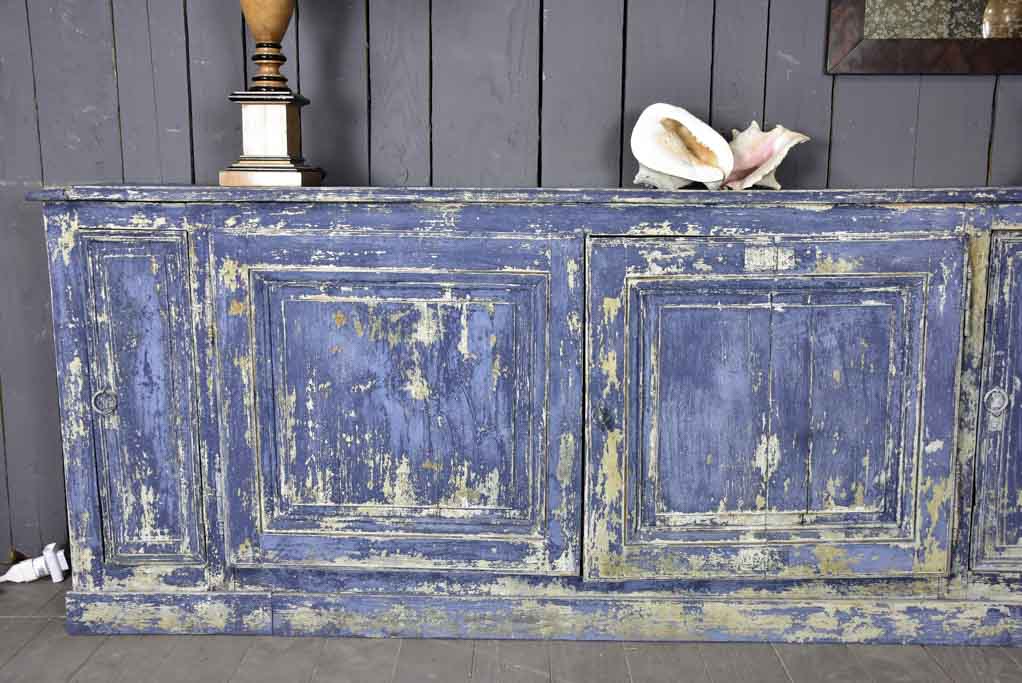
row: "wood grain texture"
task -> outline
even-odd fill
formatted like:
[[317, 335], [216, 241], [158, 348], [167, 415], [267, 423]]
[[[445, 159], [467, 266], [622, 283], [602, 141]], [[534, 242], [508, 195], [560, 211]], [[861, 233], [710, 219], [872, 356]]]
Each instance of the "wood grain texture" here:
[[312, 103], [303, 110], [303, 151], [309, 163], [324, 169], [327, 173], [326, 182], [331, 185], [367, 185], [370, 181], [369, 127], [369, 85], [366, 2], [362, 0], [303, 0], [298, 18], [299, 58], [303, 93]]
[[994, 125], [990, 145], [989, 173], [987, 184], [998, 186], [1022, 185], [1022, 141], [1022, 128], [1017, 124], [1022, 118], [1022, 76], [1006, 76], [998, 76], [993, 117]]
[[770, 0], [769, 42], [767, 52], [766, 95], [763, 116], [766, 130], [778, 124], [810, 136], [811, 140], [798, 146], [787, 157], [777, 173], [781, 185], [787, 188], [826, 188], [831, 132], [833, 78], [825, 74], [820, 67], [824, 59], [825, 42], [819, 38], [825, 31], [828, 15], [827, 8], [822, 4], [810, 12], [801, 0]]
[[65, 183], [90, 178], [106, 182], [123, 180], [123, 176], [114, 57], [113, 23], [108, 3], [98, 9], [94, 4], [75, 0], [55, 0], [49, 3], [28, 3], [32, 44], [46, 48], [34, 53], [34, 69], [39, 121], [43, 178], [47, 183]]
[[369, 56], [372, 77], [370, 85], [371, 117], [370, 126], [371, 184], [389, 186], [428, 186], [431, 181], [431, 65], [430, 2], [407, 3], [402, 0], [370, 0], [369, 5]]
[[451, 0], [433, 4], [433, 183], [439, 186], [481, 186], [534, 187], [538, 180], [540, 70], [540, 0]]
[[770, 0], [717, 0], [714, 4], [714, 42], [712, 99], [710, 107], [710, 124], [730, 140], [732, 129], [743, 130], [754, 120], [762, 123], [763, 116], [768, 27], [770, 23]]
[[241, 152], [241, 114], [238, 106], [228, 100], [229, 93], [245, 88], [244, 49], [240, 7], [230, 2], [190, 2], [188, 6], [187, 18], [194, 171], [193, 181], [200, 184], [217, 184], [220, 170], [232, 163]]
[[612, 187], [619, 185], [621, 162], [621, 90], [612, 86], [622, 80], [624, 1], [617, 0], [568, 0], [545, 4], [543, 15], [542, 114], [540, 137], [542, 146], [541, 184], [545, 186]]
[[185, 31], [184, 2], [137, 1], [115, 0], [112, 4], [114, 33], [116, 46], [117, 87], [121, 143], [125, 180], [162, 183], [188, 183], [192, 178], [190, 102], [188, 96], [188, 59]]
[[630, 187], [638, 166], [630, 147], [631, 132], [643, 109], [653, 103], [664, 102], [682, 106], [701, 119], [709, 120], [713, 53], [713, 3], [699, 0], [642, 0], [628, 3], [626, 21], [622, 152], [621, 157], [621, 178], [623, 187]]
[[917, 138], [920, 77], [872, 76], [840, 76], [835, 78], [834, 109], [829, 185], [833, 187], [906, 187], [912, 185], [915, 168], [914, 159]]
[[979, 186], [986, 184], [988, 147], [991, 134], [991, 118], [989, 114], [994, 102], [995, 76], [921, 76], [920, 81], [918, 131], [915, 149], [913, 187]]

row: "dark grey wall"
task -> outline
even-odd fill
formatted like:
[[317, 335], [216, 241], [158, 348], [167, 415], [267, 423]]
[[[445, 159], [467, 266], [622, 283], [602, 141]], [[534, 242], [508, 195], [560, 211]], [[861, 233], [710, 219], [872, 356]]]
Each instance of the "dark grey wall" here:
[[[627, 186], [635, 170], [626, 136], [642, 108], [655, 100], [682, 104], [724, 132], [755, 119], [804, 131], [814, 139], [794, 151], [779, 176], [790, 187], [854, 187], [1022, 184], [1022, 77], [836, 77], [823, 74], [827, 0], [300, 0], [299, 16], [286, 41], [287, 75], [313, 102], [305, 117], [306, 155], [328, 170], [330, 184], [513, 186]], [[0, 5], [0, 217], [0, 545], [35, 552], [45, 540], [64, 537], [64, 517], [45, 259], [38, 208], [21, 202], [24, 191], [43, 184], [90, 182], [211, 183], [240, 150], [239, 112], [225, 97], [245, 84], [247, 42], [234, 0], [11, 0]]]

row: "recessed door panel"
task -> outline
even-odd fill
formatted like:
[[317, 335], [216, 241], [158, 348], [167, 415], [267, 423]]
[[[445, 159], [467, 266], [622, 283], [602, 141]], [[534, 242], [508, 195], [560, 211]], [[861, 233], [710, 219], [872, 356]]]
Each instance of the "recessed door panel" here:
[[963, 244], [956, 239], [848, 243], [783, 241], [771, 244], [698, 240], [592, 240], [590, 250], [589, 406], [590, 426], [587, 574], [590, 578], [739, 575], [785, 576], [926, 574], [943, 572], [946, 565], [953, 426], [955, 367], [927, 353], [931, 344], [957, 354], [961, 325]]
[[1022, 570], [1022, 458], [1018, 457], [1020, 439], [1022, 439], [1022, 412], [1015, 407], [1022, 387], [1022, 365], [1020, 361], [1020, 342], [1022, 331], [1022, 293], [1017, 285], [1022, 281], [1022, 237], [1012, 233], [1004, 233], [995, 236], [992, 244], [984, 375], [981, 391], [982, 402], [979, 429], [979, 456], [972, 544], [972, 570], [980, 572], [1017, 572]]
[[579, 442], [581, 387], [581, 329], [568, 323], [580, 319], [580, 293], [567, 286], [581, 248], [571, 241], [516, 240], [512, 251], [474, 240], [444, 238], [267, 236], [257, 247], [228, 235], [213, 238], [219, 295], [220, 364], [223, 375], [228, 489], [242, 491], [231, 517], [229, 544], [238, 565], [303, 564], [346, 567], [503, 570], [556, 574], [578, 571]]
[[145, 562], [196, 562], [202, 559], [200, 523], [197, 501], [197, 434], [194, 403], [190, 298], [187, 289], [187, 266], [183, 238], [112, 236], [84, 236], [90, 325], [88, 332], [93, 413], [97, 430], [97, 469], [100, 474], [105, 554], [110, 562], [126, 564]]

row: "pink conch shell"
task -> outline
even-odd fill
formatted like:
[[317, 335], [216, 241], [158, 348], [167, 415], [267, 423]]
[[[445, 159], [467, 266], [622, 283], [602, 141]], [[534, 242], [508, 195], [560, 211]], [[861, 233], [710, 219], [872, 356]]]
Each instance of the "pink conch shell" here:
[[803, 134], [789, 130], [780, 125], [775, 126], [770, 132], [764, 133], [760, 128], [758, 122], [753, 121], [745, 131], [733, 130], [730, 146], [734, 155], [734, 167], [724, 184], [729, 188], [735, 190], [743, 190], [757, 185], [777, 190], [782, 189], [775, 176], [775, 172], [791, 148], [800, 143], [808, 141], [809, 137]]

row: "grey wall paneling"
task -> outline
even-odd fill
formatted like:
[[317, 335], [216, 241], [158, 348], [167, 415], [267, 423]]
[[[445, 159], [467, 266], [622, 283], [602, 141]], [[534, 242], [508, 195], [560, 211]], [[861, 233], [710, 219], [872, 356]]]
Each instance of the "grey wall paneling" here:
[[369, 0], [369, 60], [372, 65], [370, 128], [371, 185], [426, 186], [430, 184], [431, 167], [430, 114], [430, 1], [409, 2], [403, 0]]
[[187, 3], [187, 25], [194, 167], [194, 182], [201, 184], [217, 184], [219, 171], [234, 161], [240, 153], [241, 137], [241, 124], [239, 106], [226, 98], [232, 92], [245, 86], [244, 49], [240, 8], [235, 2], [214, 2], [199, 0]]
[[767, 38], [771, 0], [715, 0], [714, 24], [713, 80], [710, 123], [730, 141], [732, 129], [744, 130], [753, 119], [762, 124]]
[[[47, 320], [49, 307], [45, 251], [38, 210], [22, 202], [25, 187], [5, 187], [2, 199], [3, 215], [13, 220], [5, 221], [2, 308], [6, 320], [0, 377], [2, 384], [9, 501], [13, 545], [27, 552], [37, 552], [43, 542], [66, 539], [66, 517], [63, 492], [63, 475], [57, 416], [51, 322]], [[112, 20], [110, 5], [57, 0], [50, 3], [27, 3], [28, 15], [14, 18], [4, 26], [29, 38], [31, 42], [12, 37], [22, 47], [12, 61], [18, 66], [13, 73], [34, 75], [34, 82], [19, 83], [19, 98], [35, 93], [36, 125], [27, 125], [17, 134], [35, 139], [39, 151], [16, 163], [37, 172], [36, 182], [62, 183], [85, 180], [118, 181], [123, 177]], [[34, 58], [29, 65], [25, 51]]]
[[998, 186], [1022, 184], [1022, 76], [998, 76], [993, 117], [994, 124], [989, 151], [989, 167], [988, 184]]
[[[10, 484], [21, 485], [32, 476], [31, 458], [9, 456], [5, 446], [4, 399], [13, 401], [20, 392], [12, 370], [19, 361], [14, 352], [22, 323], [13, 317], [18, 307], [12, 296], [16, 285], [11, 279], [14, 264], [25, 256], [18, 251], [21, 244], [19, 236], [29, 229], [42, 240], [39, 227], [19, 224], [24, 212], [19, 208], [20, 194], [40, 184], [41, 173], [31, 53], [25, 4], [21, 3], [6, 3], [0, 6], [0, 161], [0, 256], [0, 562], [4, 561], [13, 544], [12, 527], [17, 526], [19, 540], [26, 540], [36, 526], [34, 511], [19, 510], [17, 515], [12, 514], [9, 497]], [[37, 223], [40, 215], [36, 210], [34, 217]]]
[[630, 150], [629, 135], [641, 111], [650, 103], [666, 102], [685, 107], [695, 115], [705, 119], [709, 118], [713, 47], [713, 2], [705, 0], [630, 0], [627, 5], [625, 45], [622, 170], [622, 185], [631, 186], [638, 166]]
[[922, 76], [920, 82], [917, 129], [912, 185], [926, 187], [976, 186], [986, 184], [988, 149], [991, 131], [991, 111], [996, 77], [944, 76]]
[[123, 177], [120, 130], [117, 112], [117, 85], [113, 60], [114, 50], [112, 20], [109, 3], [82, 2], [78, 0], [53, 0], [49, 2], [28, 2], [32, 44], [38, 48], [34, 53], [34, 60], [43, 174], [46, 182], [53, 184], [89, 180], [100, 182], [120, 181]]
[[191, 150], [188, 90], [188, 65], [184, 26], [185, 16], [184, 2], [161, 0], [112, 0], [119, 113], [125, 180], [142, 182], [191, 182]]
[[913, 181], [920, 77], [880, 76], [840, 76], [835, 78], [834, 107], [829, 185], [833, 187], [910, 187]]
[[366, 0], [303, 0], [299, 17], [299, 63], [303, 93], [312, 103], [303, 113], [303, 147], [308, 161], [327, 170], [326, 183], [333, 185], [367, 185], [370, 177], [369, 141], [368, 58]]
[[540, 182], [546, 186], [604, 187], [619, 185], [621, 150], [621, 88], [614, 86], [622, 81], [624, 0], [551, 0], [544, 4], [543, 19], [541, 155]]
[[538, 170], [540, 13], [539, 0], [434, 0], [432, 10], [433, 48], [433, 180], [436, 185], [502, 186], [517, 187], [537, 185]]
[[0, 188], [0, 213], [3, 217], [3, 247], [0, 251], [0, 376], [10, 513], [13, 546], [27, 553], [39, 552], [44, 543], [52, 541], [65, 542], [67, 533], [62, 460], [57, 407], [55, 367], [45, 250], [39, 208], [24, 201], [24, 194], [30, 187], [14, 183]]
[[764, 130], [779, 124], [810, 136], [811, 140], [800, 145], [785, 161], [777, 174], [783, 187], [808, 188], [826, 188], [829, 156], [833, 79], [822, 70], [825, 58], [825, 39], [829, 13], [825, 3], [809, 12], [802, 0], [771, 0], [770, 10], [769, 39], [766, 63], [766, 91], [764, 113]]

